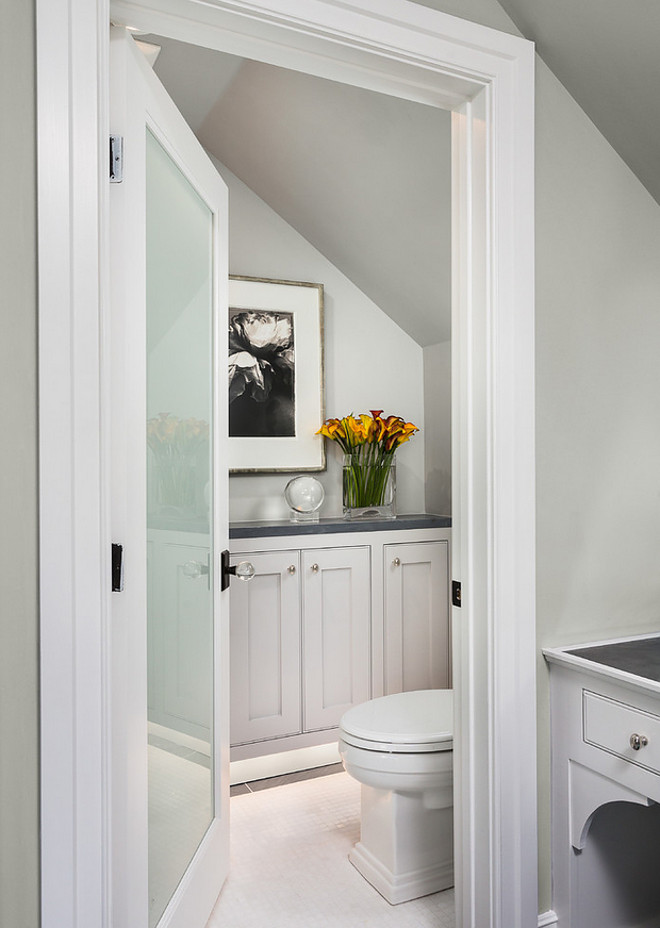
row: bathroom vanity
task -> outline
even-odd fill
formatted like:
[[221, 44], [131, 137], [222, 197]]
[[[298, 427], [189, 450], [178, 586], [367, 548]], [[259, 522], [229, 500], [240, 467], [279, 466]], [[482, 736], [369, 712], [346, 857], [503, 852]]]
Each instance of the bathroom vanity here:
[[391, 521], [349, 522], [342, 519], [323, 519], [316, 523], [235, 523], [230, 526], [231, 564], [248, 561], [256, 568], [252, 581], [231, 583], [231, 757], [234, 762], [273, 753], [337, 742], [337, 723], [348, 708], [376, 696], [410, 690], [450, 687], [450, 518], [416, 514]]
[[553, 903], [561, 928], [656, 928], [660, 923], [660, 805], [660, 748], [660, 634], [543, 651], [550, 666], [552, 746], [552, 837]]

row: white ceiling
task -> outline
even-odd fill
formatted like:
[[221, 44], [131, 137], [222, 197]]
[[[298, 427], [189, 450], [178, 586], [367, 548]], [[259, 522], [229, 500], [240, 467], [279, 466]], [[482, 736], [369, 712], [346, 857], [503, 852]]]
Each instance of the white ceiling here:
[[[323, 254], [419, 344], [424, 346], [447, 340], [450, 335], [450, 133], [448, 112], [295, 72], [150, 35], [144, 39], [162, 47], [154, 69], [203, 145]], [[259, 267], [250, 272], [259, 277]]]

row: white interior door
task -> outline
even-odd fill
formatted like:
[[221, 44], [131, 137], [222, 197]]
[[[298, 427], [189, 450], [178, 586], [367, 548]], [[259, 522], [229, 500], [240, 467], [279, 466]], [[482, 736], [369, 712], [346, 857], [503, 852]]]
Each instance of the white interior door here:
[[124, 139], [123, 181], [110, 184], [111, 307], [110, 360], [112, 375], [111, 421], [113, 542], [124, 546], [124, 589], [113, 593], [111, 707], [112, 928], [203, 928], [228, 870], [229, 723], [228, 718], [228, 592], [220, 592], [219, 552], [227, 547], [226, 376], [217, 377], [218, 359], [226, 359], [227, 255], [227, 190], [222, 180], [132, 40], [123, 30], [115, 29], [111, 41], [111, 132]]

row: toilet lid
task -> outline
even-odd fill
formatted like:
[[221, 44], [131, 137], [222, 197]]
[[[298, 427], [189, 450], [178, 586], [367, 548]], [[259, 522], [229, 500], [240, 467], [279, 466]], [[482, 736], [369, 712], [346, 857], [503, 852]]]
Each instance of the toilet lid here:
[[453, 745], [453, 690], [425, 690], [395, 694], [374, 699], [349, 709], [340, 720], [341, 737], [349, 743], [361, 747], [394, 752], [431, 751], [451, 750]]

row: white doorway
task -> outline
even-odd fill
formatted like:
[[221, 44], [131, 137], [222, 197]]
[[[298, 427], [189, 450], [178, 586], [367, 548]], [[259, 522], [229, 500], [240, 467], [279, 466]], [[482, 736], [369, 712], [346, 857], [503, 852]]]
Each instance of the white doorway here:
[[[141, 28], [403, 95], [454, 109], [454, 246], [455, 419], [454, 474], [462, 476], [453, 498], [461, 535], [454, 545], [454, 574], [463, 584], [463, 606], [455, 617], [454, 662], [460, 707], [455, 730], [460, 739], [457, 773], [459, 916], [462, 925], [526, 926], [536, 914], [534, 647], [533, 256], [533, 59], [529, 43], [395, 0], [380, 5], [319, 3], [304, 10], [290, 0], [265, 3], [221, 2], [208, 6], [171, 0], [155, 10], [118, 2], [112, 15]], [[42, 526], [43, 708], [46, 733], [43, 744], [44, 924], [102, 925], [107, 874], [103, 748], [108, 722], [103, 674], [89, 674], [90, 666], [103, 668], [106, 652], [108, 531], [104, 508], [103, 426], [94, 428], [94, 411], [104, 404], [102, 316], [89, 308], [105, 304], [105, 156], [106, 6], [38, 4], [41, 133], [40, 196], [42, 447]], [[65, 180], [54, 179], [48, 168], [56, 154], [70, 168]], [[62, 838], [62, 821], [76, 823]], [[81, 483], [72, 478], [83, 471], [92, 476]], [[62, 689], [63, 668], [72, 685]], [[69, 223], [70, 235], [62, 237], [62, 222]]]

